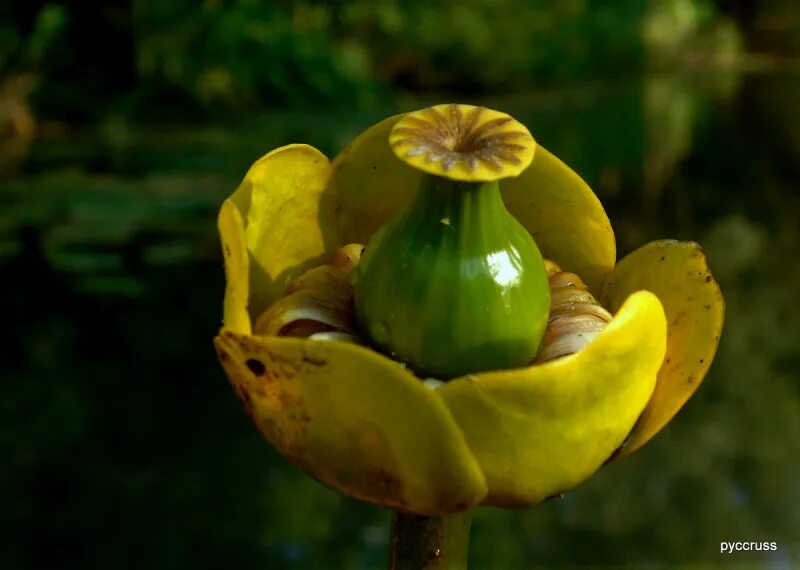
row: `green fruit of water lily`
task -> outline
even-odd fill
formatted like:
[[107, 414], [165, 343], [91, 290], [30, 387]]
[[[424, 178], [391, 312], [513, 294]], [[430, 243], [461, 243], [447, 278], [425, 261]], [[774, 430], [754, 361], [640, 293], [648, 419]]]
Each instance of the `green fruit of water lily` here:
[[497, 179], [515, 174], [531, 162], [533, 141], [526, 129], [508, 116], [481, 108], [465, 106], [442, 106], [410, 115], [396, 125], [389, 140], [399, 158], [426, 172], [414, 203], [383, 226], [369, 243], [354, 276], [356, 313], [361, 332], [374, 347], [405, 363], [420, 375], [446, 379], [467, 373], [524, 366], [535, 357], [547, 323], [550, 296], [543, 258], [528, 231], [505, 209]]

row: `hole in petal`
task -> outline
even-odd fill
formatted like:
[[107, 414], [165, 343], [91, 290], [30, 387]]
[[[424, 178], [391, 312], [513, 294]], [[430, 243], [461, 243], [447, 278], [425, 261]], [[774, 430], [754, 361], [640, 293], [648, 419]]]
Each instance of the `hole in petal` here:
[[262, 376], [266, 372], [266, 368], [264, 364], [260, 361], [256, 359], [249, 359], [244, 363], [250, 371], [256, 376]]

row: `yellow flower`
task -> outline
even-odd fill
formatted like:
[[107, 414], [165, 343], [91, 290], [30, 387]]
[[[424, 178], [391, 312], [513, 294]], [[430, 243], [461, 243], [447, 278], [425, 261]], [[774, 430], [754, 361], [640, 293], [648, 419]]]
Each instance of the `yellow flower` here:
[[[467, 374], [432, 390], [406, 368], [372, 349], [352, 343], [279, 336], [277, 330], [255, 326], [261, 315], [279, 299], [296, 279], [336, 284], [340, 269], [326, 264], [346, 244], [367, 243], [374, 232], [414, 199], [423, 170], [456, 169], [468, 180], [471, 167], [417, 157], [417, 169], [396, 158], [388, 138], [400, 115], [381, 121], [361, 134], [332, 162], [310, 145], [291, 145], [274, 150], [257, 161], [221, 209], [219, 219], [227, 282], [223, 326], [215, 342], [220, 361], [246, 410], [260, 431], [284, 456], [314, 478], [352, 497], [416, 514], [441, 515], [483, 504], [509, 506], [534, 504], [579, 485], [612, 457], [627, 455], [648, 441], [673, 417], [700, 384], [716, 351], [723, 321], [724, 301], [698, 244], [665, 240], [646, 244], [617, 263], [613, 231], [601, 204], [582, 179], [552, 154], [534, 142], [518, 176], [501, 181], [502, 198], [509, 210], [530, 233], [544, 256], [583, 279], [591, 291], [615, 317], [587, 347], [569, 356], [517, 369]], [[404, 146], [395, 133], [394, 148]]]

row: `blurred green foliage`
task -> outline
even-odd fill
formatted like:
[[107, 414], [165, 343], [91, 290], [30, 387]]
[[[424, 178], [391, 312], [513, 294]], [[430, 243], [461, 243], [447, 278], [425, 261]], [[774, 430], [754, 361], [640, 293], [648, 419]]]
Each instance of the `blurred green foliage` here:
[[[587, 81], [606, 76], [629, 77], [652, 65], [720, 64], [735, 65], [750, 39], [763, 37], [762, 28], [775, 27], [775, 3], [760, 3], [754, 10], [748, 2], [713, 0], [626, 0], [590, 2], [583, 0], [465, 0], [455, 3], [434, 3], [424, 0], [307, 0], [267, 2], [258, 0], [104, 0], [88, 3], [77, 0], [44, 3], [39, 0], [12, 0], [0, 9], [0, 78], [22, 71], [34, 72], [41, 78], [34, 100], [37, 115], [83, 122], [114, 113], [152, 121], [239, 113], [266, 106], [299, 107], [315, 103], [371, 107], [391, 99], [399, 91], [433, 90], [481, 93]], [[784, 10], [795, 17], [781, 23], [780, 34], [771, 41], [780, 51], [796, 54], [800, 47], [793, 39], [799, 27], [796, 10], [787, 2]]]
[[47, 57], [52, 56], [53, 47], [57, 44], [69, 21], [69, 13], [63, 5], [55, 4], [45, 4], [36, 14], [31, 30], [27, 34], [23, 34], [20, 29], [7, 24], [0, 26], [0, 78], [18, 70], [22, 70], [43, 65]]
[[348, 44], [335, 36], [334, 19], [329, 6], [321, 3], [294, 4], [255, 2], [251, 0], [232, 0], [228, 2], [179, 0], [167, 3], [159, 0], [135, 0], [133, 8], [133, 18], [136, 42], [136, 65], [143, 81], [178, 89], [205, 105], [246, 106], [251, 107], [256, 103], [306, 104], [310, 102], [363, 100], [372, 94], [375, 86], [369, 72], [369, 64], [361, 46]]

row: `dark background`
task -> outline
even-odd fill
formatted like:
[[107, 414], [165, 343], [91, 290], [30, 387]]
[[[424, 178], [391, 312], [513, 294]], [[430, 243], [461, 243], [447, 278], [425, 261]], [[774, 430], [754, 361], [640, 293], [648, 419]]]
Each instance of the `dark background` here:
[[[654, 238], [672, 237], [702, 242], [727, 300], [727, 320], [718, 355], [702, 388], [668, 428], [636, 455], [606, 468], [562, 499], [520, 511], [480, 509], [472, 529], [471, 568], [600, 567], [795, 568], [800, 564], [800, 263], [800, 103], [800, 6], [792, 0], [756, 1], [669, 0], [635, 1], [464, 0], [447, 6], [424, 0], [265, 2], [250, 0], [119, 0], [107, 2], [12, 0], [0, 5], [0, 316], [4, 329], [0, 357], [0, 569], [166, 568], [380, 568], [386, 563], [389, 512], [340, 497], [291, 468], [250, 426], [215, 359], [210, 341], [220, 324], [223, 276], [215, 229], [216, 210], [255, 159], [282, 143], [308, 142], [332, 156], [358, 132], [388, 114], [454, 99], [507, 110], [529, 126], [537, 139], [583, 175], [606, 205], [623, 254]], [[776, 552], [719, 554], [720, 541], [776, 541]]]

